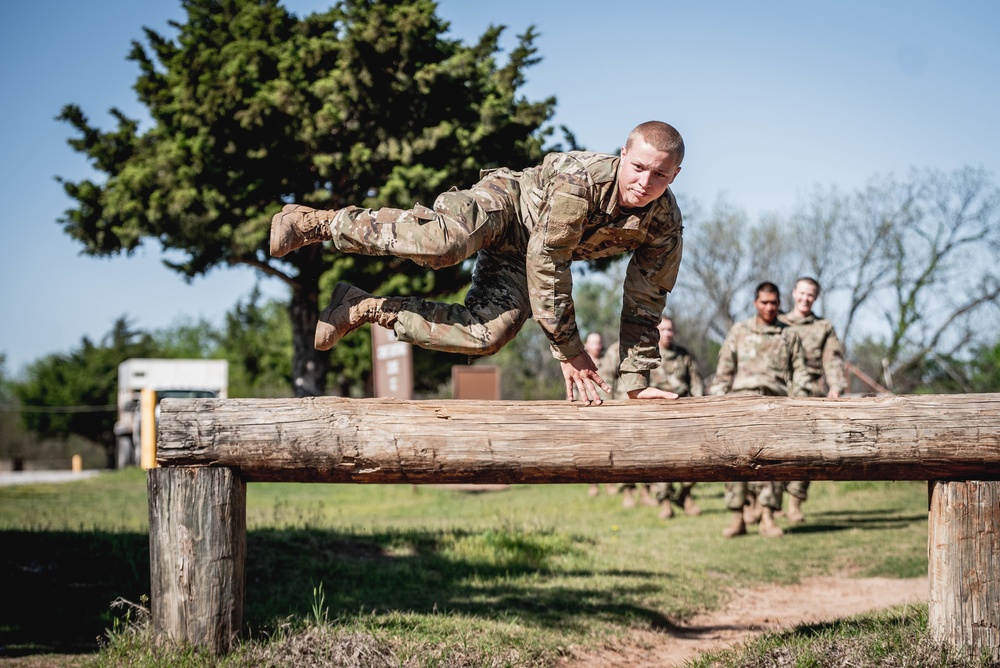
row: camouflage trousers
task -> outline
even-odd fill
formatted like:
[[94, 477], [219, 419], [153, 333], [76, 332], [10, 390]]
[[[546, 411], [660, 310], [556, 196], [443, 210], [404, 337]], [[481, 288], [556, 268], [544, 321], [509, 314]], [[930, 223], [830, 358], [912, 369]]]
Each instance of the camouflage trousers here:
[[755, 496], [763, 507], [771, 508], [773, 510], [780, 510], [782, 506], [784, 483], [778, 482], [726, 482], [724, 498], [726, 507], [730, 510], [740, 510], [748, 501], [752, 501]]
[[519, 184], [506, 170], [499, 170], [467, 190], [454, 190], [441, 194], [430, 208], [418, 205], [411, 209], [382, 208], [377, 210], [349, 207], [337, 211], [331, 223], [332, 242], [342, 252], [373, 256], [390, 256], [409, 259], [422, 266], [436, 268], [457, 265], [476, 254], [471, 286], [463, 304], [434, 302], [412, 297], [403, 299], [394, 328], [399, 339], [428, 349], [473, 355], [488, 355], [496, 352], [513, 338], [531, 315], [526, 273], [527, 231], [519, 216]]
[[694, 483], [656, 483], [652, 485], [652, 492], [660, 503], [667, 500], [677, 505], [683, 505], [685, 498], [690, 495]]
[[792, 496], [796, 497], [801, 501], [807, 500], [810, 481], [794, 481], [785, 483], [785, 491]]
[[646, 487], [659, 503], [668, 500], [679, 505], [683, 504], [685, 497], [689, 495], [694, 483], [683, 483], [662, 482], [658, 483], [620, 483], [616, 486], [619, 493], [627, 489], [635, 489], [640, 485]]

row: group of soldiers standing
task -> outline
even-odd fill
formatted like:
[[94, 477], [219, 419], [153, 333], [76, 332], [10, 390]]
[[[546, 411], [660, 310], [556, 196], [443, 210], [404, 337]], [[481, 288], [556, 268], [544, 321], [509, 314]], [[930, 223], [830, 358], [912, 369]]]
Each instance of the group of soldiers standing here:
[[[840, 397], [847, 389], [842, 346], [830, 322], [814, 313], [812, 307], [820, 293], [820, 285], [814, 278], [802, 277], [797, 280], [792, 293], [793, 308], [785, 313], [780, 312], [780, 289], [772, 282], [761, 282], [754, 291], [755, 315], [731, 326], [721, 348], [715, 375], [707, 391], [708, 395], [747, 394], [766, 396]], [[722, 533], [727, 538], [746, 534], [748, 525], [759, 524], [759, 534], [768, 537], [780, 537], [784, 533], [774, 520], [781, 513], [784, 493], [788, 492], [789, 504], [785, 519], [797, 523], [805, 520], [801, 505], [808, 499], [809, 480], [782, 482], [730, 482], [725, 485], [725, 502], [732, 518]], [[674, 327], [671, 319], [664, 316], [658, 326], [661, 366], [650, 373], [650, 385], [685, 397], [706, 395], [697, 361], [687, 349], [674, 341]], [[661, 508], [660, 517], [666, 519], [673, 517], [675, 505], [691, 516], [701, 513], [691, 493], [693, 482], [620, 485], [626, 507], [634, 506], [637, 492], [641, 501]], [[602, 355], [600, 334], [591, 333], [585, 342], [585, 347], [613, 388], [612, 399], [628, 398], [614, 383], [620, 354], [615, 343]], [[590, 493], [595, 494], [598, 488], [592, 485]]]

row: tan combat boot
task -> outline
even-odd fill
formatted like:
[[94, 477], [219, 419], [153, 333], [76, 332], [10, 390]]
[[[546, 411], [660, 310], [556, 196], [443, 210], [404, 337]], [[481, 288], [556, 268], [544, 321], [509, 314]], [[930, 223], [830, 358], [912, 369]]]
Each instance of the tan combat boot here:
[[750, 525], [758, 524], [760, 521], [762, 510], [756, 495], [743, 506], [744, 520], [745, 524]]
[[274, 257], [281, 257], [305, 245], [332, 239], [330, 223], [335, 211], [317, 210], [306, 206], [289, 204], [284, 206], [281, 211], [272, 217], [270, 233], [270, 254]]
[[686, 515], [691, 516], [699, 516], [702, 512], [701, 508], [696, 504], [692, 496], [689, 494], [685, 496], [683, 503], [683, 510]]
[[317, 350], [328, 350], [345, 336], [365, 323], [376, 323], [386, 328], [391, 329], [396, 320], [398, 311], [401, 305], [401, 298], [378, 298], [348, 283], [338, 283], [333, 290], [330, 303], [321, 313], [316, 328], [314, 345]]
[[669, 499], [665, 499], [660, 503], [661, 509], [658, 515], [659, 518], [664, 520], [673, 519], [674, 514], [671, 501]]
[[658, 501], [653, 496], [650, 492], [650, 486], [647, 484], [639, 484], [637, 488], [639, 492], [639, 501], [644, 505], [654, 507], [658, 505]]
[[790, 496], [789, 501], [789, 508], [786, 517], [790, 522], [801, 523], [805, 521], [805, 517], [801, 509], [802, 500], [794, 496]]
[[773, 517], [773, 509], [764, 506], [761, 513], [759, 529], [759, 534], [766, 537], [780, 537], [784, 535], [783, 530], [775, 524]]
[[747, 532], [742, 510], [732, 511], [731, 523], [722, 531], [722, 535], [727, 538], [731, 538], [740, 535], [745, 535]]
[[632, 487], [625, 487], [623, 490], [623, 508], [631, 508], [635, 507], [636, 503], [634, 496], [634, 492]]

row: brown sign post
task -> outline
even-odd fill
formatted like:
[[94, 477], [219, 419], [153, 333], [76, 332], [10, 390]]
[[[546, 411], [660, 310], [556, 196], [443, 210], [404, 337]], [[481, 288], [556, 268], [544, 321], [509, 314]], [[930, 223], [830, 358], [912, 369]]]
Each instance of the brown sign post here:
[[465, 400], [499, 400], [501, 396], [500, 368], [496, 366], [479, 365], [475, 366], [464, 366], [454, 365], [452, 369], [452, 376], [453, 398]]
[[379, 398], [391, 397], [402, 400], [409, 400], [413, 398], [413, 379], [412, 348], [411, 344], [399, 341], [394, 331], [373, 324], [371, 327], [372, 333], [373, 366], [374, 372], [374, 397]]

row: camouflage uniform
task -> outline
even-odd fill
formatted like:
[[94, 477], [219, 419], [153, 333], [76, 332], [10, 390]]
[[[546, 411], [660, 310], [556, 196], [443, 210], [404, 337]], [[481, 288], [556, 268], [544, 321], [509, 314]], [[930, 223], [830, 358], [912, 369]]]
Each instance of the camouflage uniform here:
[[[752, 394], [770, 396], [809, 396], [814, 392], [801, 340], [791, 327], [779, 320], [770, 325], [758, 323], [757, 316], [734, 324], [721, 346], [716, 374], [708, 393], [717, 396], [729, 394]], [[759, 483], [731, 482], [725, 486], [725, 501], [728, 509], [741, 510], [750, 491], [755, 491], [761, 504], [776, 511], [781, 508], [782, 488], [780, 483], [763, 482]]]
[[[811, 396], [826, 397], [821, 380], [824, 376], [828, 391], [835, 391], [842, 396], [847, 388], [842, 346], [830, 322], [812, 313], [803, 317], [793, 312], [778, 315], [780, 321], [791, 326], [801, 339], [812, 386]], [[809, 481], [794, 481], [786, 484], [785, 491], [804, 502], [808, 496]]]
[[618, 371], [627, 390], [648, 387], [649, 370], [659, 366], [657, 326], [667, 295], [675, 283], [682, 252], [682, 217], [671, 190], [641, 210], [623, 211], [618, 207], [618, 156], [578, 151], [548, 154], [541, 165], [521, 171], [501, 169], [490, 172], [469, 190], [442, 193], [431, 208], [418, 205], [409, 210], [345, 208], [337, 212], [331, 224], [334, 245], [343, 252], [408, 258], [421, 265], [436, 268], [457, 264], [478, 253], [471, 285], [464, 305], [427, 302], [416, 298], [405, 298], [394, 328], [399, 340], [436, 350], [474, 354], [492, 354], [513, 338], [529, 317], [534, 317], [548, 337], [554, 357], [563, 361], [585, 352], [576, 324], [572, 295], [571, 261], [601, 258], [634, 251], [625, 276], [620, 336], [625, 352]]
[[[685, 347], [672, 343], [668, 349], [660, 349], [661, 357], [661, 367], [650, 372], [650, 386], [673, 392], [681, 397], [704, 396], [704, 387], [696, 359]], [[652, 491], [658, 502], [667, 500], [681, 506], [694, 484], [689, 482], [679, 483], [666, 482], [653, 484]]]

